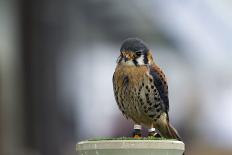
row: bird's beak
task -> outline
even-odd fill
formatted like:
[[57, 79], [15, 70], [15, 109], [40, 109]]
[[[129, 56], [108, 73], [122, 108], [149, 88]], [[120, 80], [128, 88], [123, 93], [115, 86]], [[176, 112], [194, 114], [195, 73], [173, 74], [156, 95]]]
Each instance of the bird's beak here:
[[128, 57], [124, 57], [124, 60], [127, 61], [130, 59]]
[[129, 60], [132, 60], [134, 56], [132, 52], [128, 51], [124, 51], [123, 53], [122, 51], [122, 57], [123, 57], [125, 62]]

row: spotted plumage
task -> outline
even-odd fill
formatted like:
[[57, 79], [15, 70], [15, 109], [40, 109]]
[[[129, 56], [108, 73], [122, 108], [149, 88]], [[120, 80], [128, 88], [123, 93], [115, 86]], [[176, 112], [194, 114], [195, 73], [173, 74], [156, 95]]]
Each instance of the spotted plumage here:
[[146, 44], [142, 40], [135, 38], [129, 38], [123, 42], [115, 71], [113, 77], [113, 85], [115, 97], [117, 103], [119, 108], [125, 117], [133, 120], [135, 124], [143, 125], [149, 128], [157, 128], [159, 132], [163, 137], [170, 138], [180, 139], [179, 135], [174, 128], [170, 125], [169, 120], [168, 114], [169, 108], [168, 87], [166, 78], [164, 74], [160, 68], [155, 64], [153, 60], [152, 55]]

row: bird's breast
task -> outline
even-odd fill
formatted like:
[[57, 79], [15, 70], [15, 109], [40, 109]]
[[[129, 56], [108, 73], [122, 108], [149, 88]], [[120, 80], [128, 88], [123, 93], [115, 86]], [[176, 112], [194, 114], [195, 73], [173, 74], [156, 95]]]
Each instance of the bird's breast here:
[[[127, 85], [124, 85], [127, 84], [132, 87], [135, 86], [137, 86], [141, 80], [143, 80], [145, 75], [148, 74], [148, 70], [146, 66], [137, 66], [139, 67], [134, 66], [118, 65], [115, 70], [115, 74], [114, 75], [116, 80], [119, 87], [123, 87]], [[125, 79], [126, 79], [126, 83], [125, 84]]]
[[144, 122], [149, 121], [146, 116], [145, 118], [144, 112], [144, 108], [148, 108], [149, 107], [145, 105], [147, 100], [145, 95], [146, 87], [149, 83], [149, 79], [148, 70], [146, 66], [141, 66], [137, 67], [131, 66], [117, 66], [114, 75], [114, 80], [113, 78], [115, 96], [119, 107], [123, 114], [130, 118], [136, 122], [141, 123], [139, 122]]

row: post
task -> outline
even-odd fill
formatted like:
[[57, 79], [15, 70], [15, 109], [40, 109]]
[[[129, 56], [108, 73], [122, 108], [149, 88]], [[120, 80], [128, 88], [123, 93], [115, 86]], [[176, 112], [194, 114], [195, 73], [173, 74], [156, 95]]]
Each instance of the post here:
[[100, 140], [98, 141], [84, 141], [80, 142], [76, 145], [76, 149], [80, 154], [81, 155], [152, 155], [182, 155], [184, 151], [185, 146], [183, 142], [175, 140]]

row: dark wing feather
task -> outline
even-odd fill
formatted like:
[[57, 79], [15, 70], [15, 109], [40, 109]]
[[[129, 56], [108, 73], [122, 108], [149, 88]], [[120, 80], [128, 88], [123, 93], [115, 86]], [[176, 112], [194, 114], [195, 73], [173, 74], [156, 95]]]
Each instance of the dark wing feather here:
[[154, 65], [149, 66], [150, 72], [150, 74], [153, 78], [154, 84], [156, 87], [159, 93], [160, 97], [162, 101], [162, 107], [165, 112], [168, 112], [169, 110], [169, 104], [168, 91], [168, 87], [167, 82], [165, 76], [165, 75], [162, 71], [157, 65], [153, 64]]

